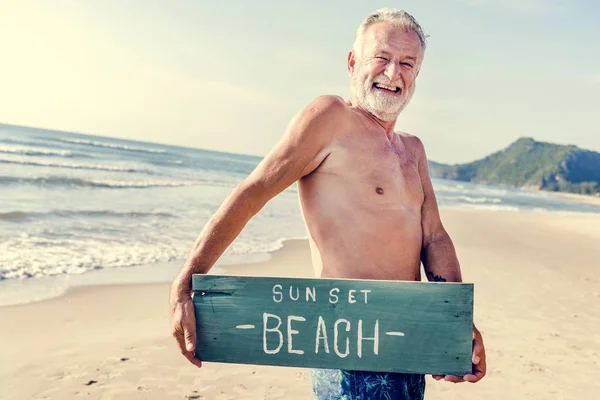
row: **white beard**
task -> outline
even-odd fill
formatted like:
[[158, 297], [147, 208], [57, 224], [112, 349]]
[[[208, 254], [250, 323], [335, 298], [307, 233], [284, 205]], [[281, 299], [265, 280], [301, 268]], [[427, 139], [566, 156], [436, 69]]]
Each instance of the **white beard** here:
[[359, 104], [369, 112], [382, 121], [394, 121], [409, 102], [414, 92], [414, 86], [406, 93], [404, 93], [406, 89], [402, 84], [396, 85], [401, 88], [403, 92], [401, 96], [399, 97], [393, 94], [388, 94], [373, 87], [373, 83], [376, 82], [388, 85], [392, 85], [390, 81], [383, 75], [379, 75], [372, 81], [367, 80], [359, 81], [357, 71], [351, 76], [351, 88]]

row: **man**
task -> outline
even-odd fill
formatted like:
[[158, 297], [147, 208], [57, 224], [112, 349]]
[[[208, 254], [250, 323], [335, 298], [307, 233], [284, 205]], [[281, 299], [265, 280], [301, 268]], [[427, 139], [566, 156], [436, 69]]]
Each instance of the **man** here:
[[[453, 244], [441, 223], [436, 200], [429, 176], [426, 155], [421, 141], [415, 136], [393, 130], [398, 116], [411, 99], [426, 47], [425, 36], [416, 20], [404, 11], [382, 9], [368, 17], [359, 27], [353, 48], [348, 57], [348, 69], [351, 81], [351, 97], [349, 101], [333, 96], [322, 96], [313, 100], [293, 118], [281, 140], [246, 179], [236, 187], [203, 229], [188, 260], [173, 283], [171, 294], [172, 329], [183, 355], [197, 367], [202, 363], [193, 355], [196, 339], [194, 310], [190, 295], [192, 273], [207, 273], [247, 223], [273, 197], [297, 180], [302, 213], [306, 222], [315, 272], [322, 277], [397, 280], [421, 280], [420, 262], [429, 281], [461, 282], [461, 272]], [[313, 387], [317, 398], [368, 398], [423, 399], [425, 376], [414, 374], [386, 374], [351, 371], [314, 370]], [[478, 382], [486, 373], [485, 352], [481, 335], [474, 326], [473, 373], [463, 377], [446, 376], [445, 380], [452, 382]], [[377, 386], [378, 395], [370, 392], [369, 378], [386, 384]]]

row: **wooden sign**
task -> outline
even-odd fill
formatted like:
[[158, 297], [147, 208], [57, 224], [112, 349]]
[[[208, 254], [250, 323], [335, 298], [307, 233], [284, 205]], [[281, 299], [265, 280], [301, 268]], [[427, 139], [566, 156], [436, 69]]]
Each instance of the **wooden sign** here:
[[197, 327], [197, 357], [203, 361], [389, 372], [464, 375], [471, 372], [473, 313], [473, 284], [339, 279], [310, 279], [193, 275], [194, 302]]

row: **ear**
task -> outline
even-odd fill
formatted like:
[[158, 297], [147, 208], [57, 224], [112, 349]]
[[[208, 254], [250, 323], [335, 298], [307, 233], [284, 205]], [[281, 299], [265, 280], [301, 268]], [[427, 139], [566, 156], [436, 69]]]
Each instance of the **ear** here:
[[348, 71], [350, 75], [354, 72], [354, 70], [356, 59], [355, 55], [354, 50], [351, 50], [348, 54]]
[[418, 65], [417, 71], [415, 75], [415, 78], [419, 75], [423, 61], [425, 53], [424, 55], [424, 51], [425, 52], [423, 49], [420, 55], [420, 59]]
[[419, 65], [416, 72], [415, 77], [415, 78], [418, 77], [419, 74], [421, 69], [421, 65]]

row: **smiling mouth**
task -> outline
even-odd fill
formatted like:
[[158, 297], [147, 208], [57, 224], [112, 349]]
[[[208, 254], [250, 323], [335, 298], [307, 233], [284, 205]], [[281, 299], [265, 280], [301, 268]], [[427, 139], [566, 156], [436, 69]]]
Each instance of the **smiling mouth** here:
[[392, 93], [396, 93], [396, 94], [400, 93], [402, 89], [400, 87], [387, 85], [381, 83], [375, 82], [373, 85], [373, 87], [379, 90], [381, 90]]

